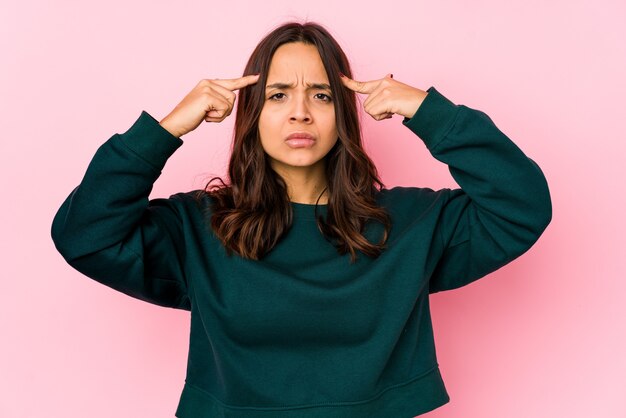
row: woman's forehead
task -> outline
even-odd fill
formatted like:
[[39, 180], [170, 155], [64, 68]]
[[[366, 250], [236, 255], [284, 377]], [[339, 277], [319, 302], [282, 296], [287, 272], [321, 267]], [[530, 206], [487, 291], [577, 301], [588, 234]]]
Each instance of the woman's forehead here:
[[321, 58], [315, 46], [301, 43], [291, 43], [283, 45], [276, 50], [271, 61], [267, 79], [268, 85], [277, 83], [296, 84], [320, 84], [324, 83], [328, 84], [328, 78]]

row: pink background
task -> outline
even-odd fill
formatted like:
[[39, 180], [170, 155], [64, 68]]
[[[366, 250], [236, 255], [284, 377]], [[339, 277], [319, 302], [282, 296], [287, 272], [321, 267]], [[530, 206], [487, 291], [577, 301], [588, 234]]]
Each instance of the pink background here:
[[[315, 20], [329, 28], [350, 57], [357, 80], [376, 79], [391, 71], [396, 79], [425, 90], [432, 85], [454, 102], [482, 110], [543, 169], [552, 190], [554, 215], [552, 223], [536, 245], [521, 258], [485, 278], [461, 289], [431, 296], [439, 360], [452, 402], [426, 415], [433, 418], [626, 417], [626, 315], [625, 223], [623, 219], [625, 188], [626, 7], [623, 1], [417, 1], [370, 3], [351, 1], [270, 1], [267, 5], [226, 2], [119, 1], [95, 2], [43, 1], [0, 2], [0, 108], [2, 135], [0, 154], [2, 257], [0, 320], [0, 417], [173, 417], [184, 381], [190, 313], [150, 305], [104, 287], [71, 269], [54, 249], [49, 233], [52, 217], [67, 194], [79, 183], [96, 148], [113, 134], [127, 130], [143, 109], [161, 119], [203, 78], [239, 77], [251, 50], [266, 32], [286, 20]], [[433, 159], [421, 141], [401, 125], [401, 116], [379, 122], [363, 115], [365, 142], [388, 187], [399, 185], [457, 187], [444, 164]], [[170, 159], [151, 197], [160, 197], [202, 186], [207, 175], [223, 174], [227, 160], [234, 117], [220, 124], [204, 124], [185, 137], [185, 145]]]

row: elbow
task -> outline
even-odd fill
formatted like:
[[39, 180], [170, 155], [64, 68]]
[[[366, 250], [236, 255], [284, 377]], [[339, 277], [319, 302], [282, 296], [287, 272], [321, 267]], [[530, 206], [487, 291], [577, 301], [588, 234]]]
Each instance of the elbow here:
[[72, 194], [69, 195], [63, 202], [53, 217], [50, 227], [50, 236], [56, 249], [67, 261], [70, 256], [70, 250], [72, 246], [70, 242], [71, 240], [71, 228], [68, 228], [67, 218]]
[[525, 190], [523, 196], [521, 194], [517, 205], [519, 218], [518, 217], [519, 225], [523, 225], [525, 239], [530, 245], [534, 244], [547, 228], [552, 220], [552, 200], [550, 190], [545, 175], [539, 166], [531, 158], [529, 160], [534, 170], [533, 175], [526, 175], [524, 180], [525, 186]]
[[50, 236], [57, 251], [66, 259], [66, 254], [65, 247], [66, 249], [65, 240], [65, 235], [63, 232], [63, 228], [60, 221], [59, 217], [59, 213], [57, 213], [52, 222], [50, 229]]
[[539, 237], [543, 233], [548, 226], [552, 220], [553, 212], [552, 201], [549, 189], [544, 177], [544, 182], [543, 193], [538, 194], [537, 201], [537, 228]]
[[540, 235], [544, 231], [551, 222], [552, 218], [552, 205], [550, 200], [549, 200], [543, 213], [543, 217], [541, 218], [540, 229]]
[[68, 227], [66, 221], [66, 214], [62, 207], [54, 217], [50, 229], [50, 236], [56, 249], [65, 260], [69, 263], [75, 258], [77, 257], [76, 251], [78, 239], [81, 235], [79, 230], [75, 231]]
[[528, 247], [532, 246], [543, 234], [552, 220], [553, 213], [552, 206], [552, 202], [549, 191], [546, 187], [544, 193], [540, 193], [536, 194], [534, 200], [531, 211], [531, 215], [528, 219], [533, 220], [527, 224], [528, 235]]
[[533, 193], [531, 195], [534, 218], [533, 228], [536, 232], [538, 238], [544, 232], [551, 221], [553, 212], [551, 195], [547, 180], [542, 170], [535, 162], [531, 160], [538, 171], [538, 174]]
[[519, 204], [518, 220], [508, 226], [512, 229], [508, 229], [509, 236], [515, 244], [510, 248], [513, 252], [506, 255], [510, 258], [515, 258], [530, 249], [539, 239], [543, 234], [552, 220], [552, 203], [548, 189], [546, 188], [544, 193], [534, 193], [530, 199], [526, 199]]
[[72, 250], [72, 245], [68, 241], [65, 235], [61, 234], [53, 229], [51, 232], [51, 237], [54, 245], [57, 251], [63, 258], [67, 263], [71, 265], [73, 259], [76, 258]]

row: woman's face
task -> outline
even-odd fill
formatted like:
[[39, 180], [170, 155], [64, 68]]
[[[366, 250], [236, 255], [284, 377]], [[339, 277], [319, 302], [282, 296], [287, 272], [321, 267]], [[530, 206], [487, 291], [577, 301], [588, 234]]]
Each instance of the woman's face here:
[[[265, 101], [261, 112], [258, 126], [261, 143], [264, 150], [269, 156], [273, 169], [280, 173], [299, 167], [312, 167], [324, 164], [324, 158], [337, 141], [337, 133], [334, 104], [327, 75], [316, 46], [297, 42], [282, 45], [275, 51], [270, 64], [265, 93]], [[288, 139], [291, 134], [296, 134], [294, 139]]]

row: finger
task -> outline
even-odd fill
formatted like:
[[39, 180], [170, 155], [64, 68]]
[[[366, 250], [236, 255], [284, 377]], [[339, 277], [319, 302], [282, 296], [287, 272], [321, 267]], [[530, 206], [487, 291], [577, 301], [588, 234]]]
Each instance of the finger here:
[[206, 113], [205, 117], [205, 121], [210, 122], [219, 122], [223, 120], [228, 116], [227, 112], [223, 109], [216, 108], [212, 108]]
[[230, 90], [215, 82], [211, 86], [215, 92], [217, 94], [224, 98], [224, 100], [226, 100], [232, 105], [233, 105], [236, 97], [236, 94]]
[[220, 122], [224, 119], [222, 118], [208, 117], [204, 120], [207, 122]]
[[367, 110], [369, 110], [371, 106], [371, 103], [378, 101], [379, 99], [380, 94], [384, 89], [386, 87], [384, 83], [380, 82], [376, 87], [369, 95], [363, 103], [363, 108]]
[[210, 110], [206, 115], [205, 117], [205, 121], [210, 122], [220, 122], [226, 118], [231, 114], [232, 110], [232, 108], [230, 108], [225, 110], [217, 109]]
[[373, 118], [378, 121], [382, 120], [389, 119], [391, 118], [393, 114], [388, 113], [385, 113], [377, 115], [372, 115]]
[[228, 115], [221, 115], [216, 111], [213, 110], [209, 112], [211, 116], [206, 116], [205, 119], [206, 122], [220, 122], [224, 120]]
[[385, 118], [389, 117], [394, 114], [389, 107], [388, 101], [383, 98], [379, 99], [381, 100], [376, 100], [368, 104], [368, 106], [364, 106], [365, 111], [377, 120], [385, 119]]
[[340, 77], [345, 86], [354, 91], [359, 93], [368, 94], [374, 91], [380, 80], [366, 81], [368, 82], [356, 81], [351, 79], [344, 75]]
[[229, 90], [222, 87], [213, 82], [212, 82], [202, 90], [202, 95], [208, 96], [209, 100], [208, 99], [207, 104], [213, 104], [214, 100], [221, 100], [225, 102], [230, 103], [231, 99], [230, 100], [230, 96], [235, 94]]
[[208, 112], [207, 111], [207, 115], [205, 118], [207, 121], [212, 120], [221, 121], [225, 119], [229, 114], [228, 109], [215, 109]]
[[260, 74], [250, 75], [238, 78], [232, 79], [226, 79], [214, 80], [215, 82], [232, 91], [254, 84], [259, 80]]
[[220, 99], [216, 97], [214, 101], [211, 102], [209, 106], [206, 110], [206, 117], [225, 118], [232, 107], [228, 101]]
[[[384, 105], [390, 93], [388, 89], [391, 78], [389, 73], [380, 82], [376, 88], [367, 98], [364, 102], [363, 106], [366, 111], [371, 114], [379, 110], [381, 101]], [[383, 109], [386, 114], [388, 109]]]

